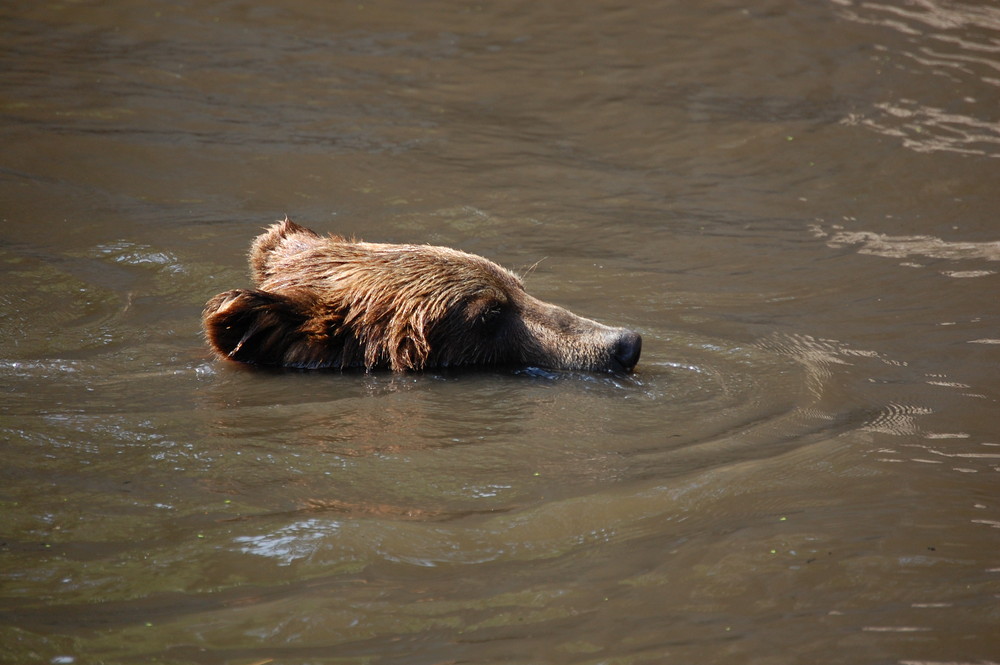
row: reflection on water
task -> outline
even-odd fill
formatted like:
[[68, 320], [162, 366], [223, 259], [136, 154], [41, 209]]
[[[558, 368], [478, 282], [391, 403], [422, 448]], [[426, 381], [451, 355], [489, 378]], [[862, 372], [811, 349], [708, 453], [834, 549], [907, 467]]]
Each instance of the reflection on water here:
[[[963, 154], [1000, 157], [1000, 111], [996, 104], [1000, 88], [1000, 8], [987, 3], [945, 2], [938, 0], [923, 0], [911, 3], [857, 2], [853, 0], [834, 0], [842, 17], [879, 28], [874, 37], [876, 52], [872, 60], [879, 72], [896, 69], [906, 72], [906, 82], [895, 98], [877, 102], [872, 111], [849, 115], [845, 122], [862, 126], [901, 140], [905, 147], [920, 152], [948, 151]], [[946, 108], [934, 103], [935, 91], [943, 87], [953, 92]], [[885, 31], [895, 32], [904, 36], [897, 46], [888, 46], [882, 40], [895, 41]]]
[[305, 557], [313, 552], [317, 543], [337, 538], [340, 527], [339, 523], [312, 519], [283, 527], [274, 533], [260, 536], [241, 536], [233, 539], [233, 543], [239, 546], [240, 550], [246, 553], [275, 558], [280, 565], [289, 565], [297, 559]]
[[[848, 124], [857, 124], [892, 137], [901, 138], [903, 146], [919, 152], [947, 151], [995, 157], [1000, 156], [1000, 123], [996, 120], [982, 120], [976, 117], [939, 108], [924, 106], [913, 100], [905, 99], [896, 104], [888, 102], [876, 104], [874, 117], [851, 116], [844, 121]], [[976, 100], [969, 99], [967, 104], [972, 105]]]
[[872, 431], [886, 434], [904, 436], [921, 434], [922, 430], [917, 423], [917, 417], [934, 413], [930, 408], [912, 405], [888, 403], [879, 414], [866, 424], [865, 428]]
[[[370, 663], [985, 662], [995, 659], [1000, 465], [996, 207], [1000, 9], [993, 2], [665, 3], [342, 4], [294, 0], [275, 6], [111, 3], [25, 4], [0, 9], [9, 47], [0, 54], [0, 309], [0, 662]], [[246, 280], [244, 252], [261, 227], [287, 213], [324, 230], [374, 240], [455, 245], [526, 272], [532, 293], [587, 316], [640, 330], [645, 341], [637, 371], [625, 376], [520, 369], [406, 374], [258, 371], [210, 359], [199, 330], [199, 311], [209, 296]]]
[[[932, 236], [893, 236], [867, 231], [848, 231], [839, 226], [834, 226], [828, 231], [817, 225], [813, 225], [812, 229], [815, 236], [822, 238], [832, 247], [859, 246], [858, 253], [898, 259], [943, 259], [953, 261], [971, 260], [994, 261], [1000, 260], [1000, 241], [980, 242], [962, 242], [948, 241]], [[996, 270], [944, 270], [940, 273], [954, 278], [983, 277], [996, 274]], [[920, 263], [907, 261], [900, 264], [909, 267], [925, 267]]]

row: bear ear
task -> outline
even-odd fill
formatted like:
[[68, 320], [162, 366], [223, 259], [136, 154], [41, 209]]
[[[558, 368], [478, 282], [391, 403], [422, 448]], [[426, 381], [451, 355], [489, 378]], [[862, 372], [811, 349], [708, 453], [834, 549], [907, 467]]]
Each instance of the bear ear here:
[[338, 317], [327, 311], [323, 317], [313, 317], [314, 304], [308, 297], [296, 293], [282, 294], [263, 291], [238, 289], [219, 294], [207, 303], [203, 316], [203, 326], [209, 343], [214, 351], [221, 356], [232, 360], [251, 364], [311, 368], [345, 365], [346, 356], [343, 341], [331, 338], [329, 331], [336, 328]]
[[273, 275], [272, 263], [283, 256], [293, 255], [313, 246], [322, 238], [312, 230], [296, 224], [286, 217], [283, 221], [278, 222], [269, 227], [264, 233], [256, 237], [252, 243], [249, 255], [249, 260], [253, 281], [260, 286], [266, 279]]

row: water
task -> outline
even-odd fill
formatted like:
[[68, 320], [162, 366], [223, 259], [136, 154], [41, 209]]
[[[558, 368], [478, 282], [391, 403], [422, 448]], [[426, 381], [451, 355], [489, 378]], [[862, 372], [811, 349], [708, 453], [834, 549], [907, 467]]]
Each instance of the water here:
[[[1, 9], [0, 304], [0, 661], [14, 663], [982, 663], [1000, 660], [1000, 425], [997, 193], [1000, 170], [1000, 4], [958, 1], [698, 3], [331, 3], [292, 0], [273, 7], [236, 3], [22, 3]], [[644, 335], [643, 357], [630, 377], [506, 370], [393, 375], [248, 371], [212, 360], [199, 337], [199, 309], [216, 292], [248, 285], [244, 252], [261, 227], [286, 214], [319, 230], [390, 242], [431, 242], [478, 253], [524, 273], [533, 295]]]

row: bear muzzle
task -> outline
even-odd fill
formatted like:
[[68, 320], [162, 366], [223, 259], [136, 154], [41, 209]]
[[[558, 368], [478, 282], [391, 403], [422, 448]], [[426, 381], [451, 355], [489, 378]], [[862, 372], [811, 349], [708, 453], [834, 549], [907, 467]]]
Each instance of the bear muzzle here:
[[619, 336], [614, 348], [612, 359], [613, 363], [619, 366], [611, 369], [620, 369], [620, 371], [631, 371], [637, 364], [641, 353], [642, 343], [641, 335], [634, 331], [630, 330], [624, 330]]

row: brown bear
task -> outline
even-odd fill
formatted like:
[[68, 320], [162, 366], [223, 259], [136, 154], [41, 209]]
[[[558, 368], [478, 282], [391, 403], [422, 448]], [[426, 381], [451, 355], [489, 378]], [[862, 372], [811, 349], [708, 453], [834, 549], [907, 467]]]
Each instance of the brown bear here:
[[207, 302], [202, 322], [210, 347], [222, 357], [248, 364], [300, 368], [351, 368], [405, 370], [473, 365], [536, 367], [555, 369], [629, 371], [637, 364], [641, 348], [641, 335], [628, 329], [608, 327], [527, 295], [518, 276], [482, 257], [439, 246], [366, 243], [331, 235], [324, 237], [287, 219], [273, 225], [253, 241], [249, 258], [256, 290], [238, 289], [219, 294]]

